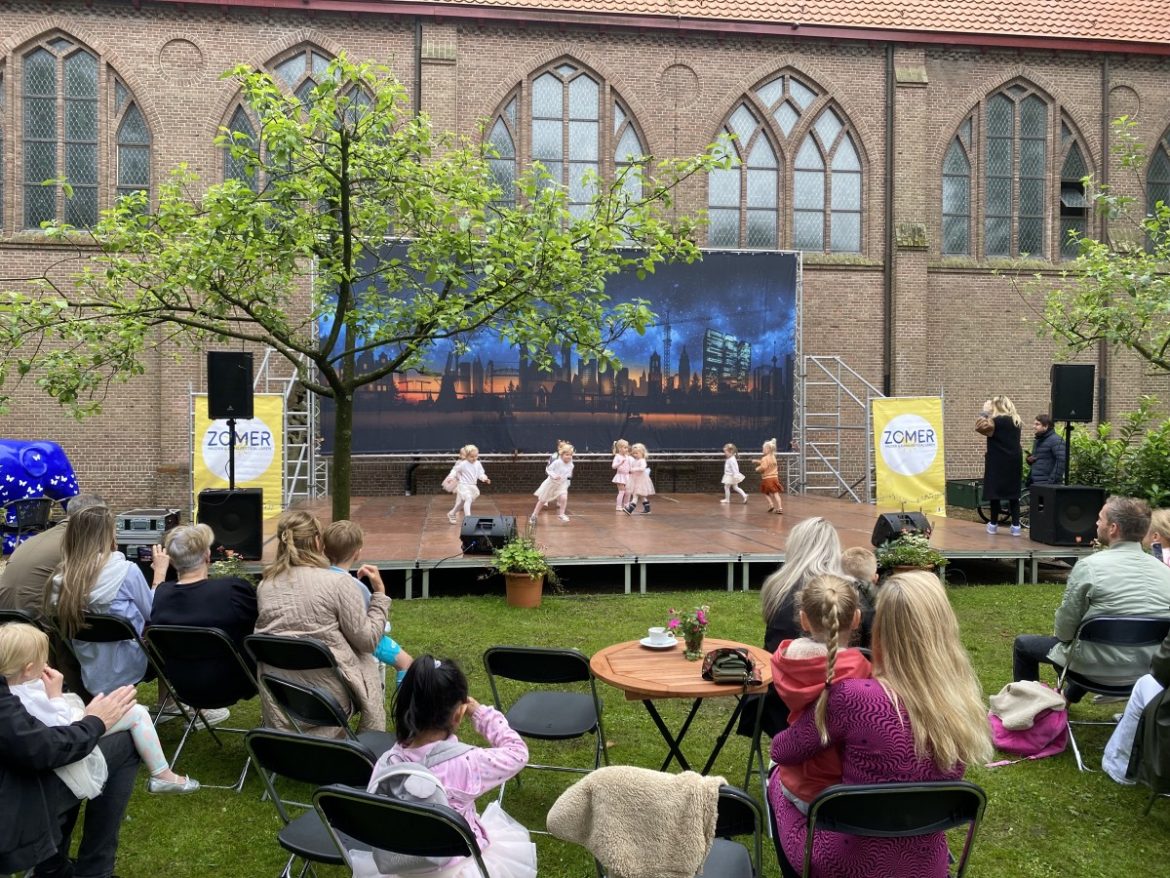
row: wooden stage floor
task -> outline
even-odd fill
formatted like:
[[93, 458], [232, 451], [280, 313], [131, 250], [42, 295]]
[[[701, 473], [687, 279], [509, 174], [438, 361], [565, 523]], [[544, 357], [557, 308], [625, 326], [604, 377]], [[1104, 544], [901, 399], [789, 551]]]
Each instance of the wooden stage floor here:
[[[645, 591], [647, 564], [726, 564], [727, 589], [748, 588], [750, 564], [782, 562], [789, 529], [808, 517], [821, 516], [833, 523], [844, 546], [869, 545], [878, 511], [875, 506], [809, 495], [784, 495], [784, 516], [769, 514], [764, 497], [752, 493], [746, 506], [733, 495], [731, 504], [720, 504], [718, 494], [655, 495], [650, 516], [636, 512], [632, 517], [615, 510], [613, 494], [570, 493], [568, 508], [570, 522], [561, 522], [552, 508], [542, 511], [534, 535], [557, 566], [586, 565], [624, 567], [624, 591]], [[445, 495], [354, 497], [351, 503], [351, 518], [365, 529], [364, 560], [384, 570], [404, 571], [406, 596], [429, 596], [429, 571], [440, 564], [445, 568], [487, 566], [490, 555], [462, 555], [459, 525], [449, 524], [446, 515], [454, 499]], [[934, 517], [931, 544], [950, 559], [989, 559], [1015, 561], [1018, 581], [1036, 581], [1039, 560], [1083, 554], [1089, 550], [1041, 545], [1024, 536], [1012, 538], [1005, 527], [995, 536], [987, 534], [982, 523]], [[529, 495], [483, 493], [473, 506], [474, 517], [512, 515], [523, 531], [535, 500]], [[300, 503], [328, 522], [331, 515], [328, 499]], [[271, 521], [266, 532], [265, 559], [272, 557]]]

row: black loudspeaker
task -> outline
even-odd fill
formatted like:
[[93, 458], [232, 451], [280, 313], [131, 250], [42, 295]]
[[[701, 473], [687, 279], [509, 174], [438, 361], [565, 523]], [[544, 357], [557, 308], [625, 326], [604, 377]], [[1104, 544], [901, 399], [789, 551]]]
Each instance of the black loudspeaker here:
[[871, 539], [872, 545], [876, 547], [898, 536], [904, 532], [930, 534], [932, 528], [926, 516], [920, 512], [908, 513], [884, 513], [877, 519]]
[[1029, 514], [1030, 538], [1034, 541], [1050, 545], [1067, 546], [1088, 546], [1097, 535], [1097, 517], [1106, 500], [1106, 493], [1102, 488], [1045, 484], [1031, 486], [1030, 491], [1030, 507]]
[[496, 516], [494, 517], [465, 517], [461, 527], [460, 536], [463, 554], [491, 554], [494, 548], [501, 547], [516, 534], [515, 516]]
[[198, 521], [210, 526], [215, 534], [214, 546], [219, 549], [232, 550], [246, 560], [259, 560], [262, 554], [263, 538], [263, 509], [262, 490], [258, 488], [235, 489], [205, 489], [198, 494]]
[[1050, 416], [1054, 422], [1089, 422], [1093, 420], [1093, 410], [1095, 375], [1095, 365], [1086, 365], [1054, 364], [1051, 370], [1051, 385]]
[[245, 351], [208, 351], [207, 356], [207, 376], [208, 414], [211, 419], [251, 419], [253, 415], [253, 353]]

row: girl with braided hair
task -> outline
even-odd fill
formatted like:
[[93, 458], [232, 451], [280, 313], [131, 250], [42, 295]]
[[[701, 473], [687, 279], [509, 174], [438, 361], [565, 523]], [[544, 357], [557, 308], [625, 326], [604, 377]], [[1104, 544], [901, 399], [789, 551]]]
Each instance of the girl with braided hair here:
[[[782, 642], [772, 656], [773, 686], [789, 710], [788, 723], [793, 725], [807, 709], [815, 704], [815, 720], [822, 744], [829, 745], [826, 718], [829, 687], [838, 680], [870, 677], [870, 664], [861, 652], [847, 647], [861, 623], [859, 596], [853, 584], [843, 577], [833, 574], [822, 574], [813, 578], [804, 586], [799, 599], [799, 623], [806, 636]], [[839, 748], [830, 746], [803, 763], [778, 766], [778, 779], [783, 795], [803, 813], [807, 813], [808, 805], [825, 787], [842, 782]]]
[[[255, 633], [317, 639], [333, 653], [346, 686], [330, 671], [279, 671], [279, 676], [329, 691], [348, 712], [360, 712], [359, 731], [385, 731], [386, 719], [382, 675], [373, 653], [384, 631], [390, 602], [376, 566], [364, 564], [355, 575], [368, 578], [372, 592], [368, 608], [346, 572], [333, 571], [323, 549], [323, 527], [311, 513], [293, 508], [284, 512], [277, 521], [275, 559], [265, 569], [257, 593], [258, 614]], [[287, 722], [262, 688], [261, 696], [265, 725], [288, 729]], [[335, 728], [301, 729], [322, 736], [345, 738], [345, 730]], [[258, 674], [270, 669], [260, 664]]]

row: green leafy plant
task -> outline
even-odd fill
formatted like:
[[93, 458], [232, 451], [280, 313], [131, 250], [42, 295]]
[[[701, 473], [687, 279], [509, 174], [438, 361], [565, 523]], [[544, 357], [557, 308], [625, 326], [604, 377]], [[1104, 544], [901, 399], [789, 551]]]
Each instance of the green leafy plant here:
[[555, 571], [541, 547], [529, 535], [519, 535], [510, 539], [502, 546], [493, 550], [494, 561], [492, 567], [492, 572], [504, 574], [526, 574], [533, 577], [544, 576], [547, 583], [555, 585], [558, 581]]
[[208, 566], [208, 578], [237, 578], [245, 580], [253, 585], [257, 584], [257, 576], [247, 568], [247, 564], [240, 554], [230, 549], [224, 549], [221, 557]]
[[1094, 432], [1073, 432], [1070, 459], [1070, 479], [1073, 483], [1104, 488], [1107, 493], [1143, 498], [1156, 508], [1170, 503], [1170, 418], [1156, 422], [1159, 399], [1144, 395], [1135, 411], [1126, 414], [1116, 428], [1109, 422], [1100, 424]]
[[903, 566], [928, 568], [932, 569], [946, 565], [948, 559], [930, 545], [926, 534], [904, 532], [879, 546], [875, 552], [879, 566], [886, 569]]

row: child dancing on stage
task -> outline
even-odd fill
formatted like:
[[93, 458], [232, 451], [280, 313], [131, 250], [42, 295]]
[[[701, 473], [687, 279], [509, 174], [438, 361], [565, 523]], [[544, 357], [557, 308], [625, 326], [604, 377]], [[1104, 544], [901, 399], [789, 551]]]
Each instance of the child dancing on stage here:
[[626, 487], [626, 497], [630, 502], [625, 506], [624, 510], [628, 515], [632, 515], [638, 505], [638, 498], [642, 499], [642, 514], [651, 514], [651, 509], [649, 497], [656, 492], [650, 478], [647, 460], [648, 456], [646, 446], [641, 443], [634, 443], [630, 449], [631, 460], [629, 477]]
[[626, 492], [626, 486], [629, 478], [631, 458], [630, 453], [630, 445], [626, 439], [619, 439], [613, 445], [614, 457], [612, 463], [612, 468], [615, 472], [612, 482], [618, 486], [616, 501], [616, 511], [624, 511]]
[[783, 490], [778, 475], [778, 463], [776, 458], [777, 442], [774, 438], [765, 442], [762, 447], [762, 456], [755, 467], [756, 471], [761, 473], [761, 491], [769, 503], [769, 511], [778, 514], [783, 514], [781, 495]]
[[449, 523], [456, 524], [459, 506], [463, 505], [464, 518], [471, 516], [471, 503], [481, 494], [476, 483], [480, 481], [490, 485], [491, 480], [486, 475], [482, 465], [478, 460], [478, 447], [469, 444], [460, 449], [460, 458], [445, 481], [445, 485], [454, 479], [456, 499], [455, 503], [447, 515]]
[[738, 448], [733, 444], [729, 443], [722, 447], [726, 457], [724, 473], [722, 480], [725, 496], [720, 502], [728, 505], [731, 490], [733, 490], [741, 497], [744, 504], [748, 502], [747, 494], [738, 486], [745, 478], [740, 470], [736, 456]]
[[546, 468], [547, 477], [534, 493], [537, 500], [530, 518], [530, 523], [535, 524], [542, 506], [557, 500], [559, 520], [566, 522], [570, 520], [566, 512], [569, 484], [573, 471], [573, 461], [574, 449], [572, 445], [566, 442], [561, 444], [558, 457], [550, 462]]

